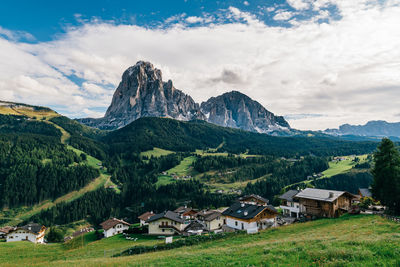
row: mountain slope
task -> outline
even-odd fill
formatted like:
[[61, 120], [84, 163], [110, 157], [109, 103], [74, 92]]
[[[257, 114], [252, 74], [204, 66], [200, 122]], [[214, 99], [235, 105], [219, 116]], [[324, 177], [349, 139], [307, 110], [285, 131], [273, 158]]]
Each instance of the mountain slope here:
[[216, 97], [213, 97], [201, 104], [201, 110], [207, 118], [208, 122], [227, 127], [243, 129], [243, 130], [262, 133], [268, 133], [275, 130], [281, 130], [284, 128], [290, 128], [290, 127], [283, 117], [278, 117], [264, 108], [260, 103], [237, 91], [232, 91]]
[[329, 129], [325, 130], [325, 133], [333, 135], [353, 135], [357, 136], [378, 137], [400, 137], [400, 122], [395, 123], [391, 123], [384, 121], [370, 121], [363, 125], [355, 125], [345, 124], [340, 126], [339, 129]]
[[141, 118], [121, 129], [111, 132], [103, 138], [103, 142], [108, 144], [113, 152], [133, 151], [138, 152], [150, 150], [154, 147], [175, 151], [195, 151], [195, 149], [204, 149], [217, 147], [222, 143], [224, 144], [218, 150], [238, 154], [246, 152], [250, 154], [260, 154], [284, 156], [305, 155], [313, 154], [316, 155], [337, 155], [360, 154], [369, 153], [374, 150], [376, 146], [376, 142], [355, 142], [343, 141], [333, 138], [305, 137], [279, 137], [245, 131], [237, 129], [222, 127], [199, 120], [195, 121], [185, 122], [170, 119], [160, 118]]

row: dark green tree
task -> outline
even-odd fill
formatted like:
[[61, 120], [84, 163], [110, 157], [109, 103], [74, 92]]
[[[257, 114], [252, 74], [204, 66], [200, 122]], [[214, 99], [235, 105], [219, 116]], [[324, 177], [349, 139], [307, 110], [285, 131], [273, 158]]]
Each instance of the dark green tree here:
[[375, 164], [373, 168], [372, 173], [374, 177], [372, 188], [372, 192], [375, 199], [380, 200], [382, 204], [387, 206], [392, 211], [396, 214], [400, 214], [400, 155], [398, 150], [395, 146], [393, 142], [387, 138], [384, 138], [378, 147], [378, 151], [374, 155], [374, 160]]
[[64, 239], [64, 235], [62, 230], [56, 227], [51, 227], [49, 232], [46, 237], [48, 242], [62, 242]]

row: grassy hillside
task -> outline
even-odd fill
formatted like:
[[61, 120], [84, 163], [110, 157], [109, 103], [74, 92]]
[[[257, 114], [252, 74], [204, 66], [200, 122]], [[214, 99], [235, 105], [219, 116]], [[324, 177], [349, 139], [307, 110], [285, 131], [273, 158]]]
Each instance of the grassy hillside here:
[[240, 235], [219, 240], [206, 242], [195, 246], [125, 257], [111, 258], [112, 252], [116, 253], [129, 246], [157, 244], [158, 240], [138, 240], [138, 242], [127, 241], [118, 236], [113, 238], [99, 241], [92, 241], [90, 236], [86, 237], [82, 247], [76, 248], [69, 248], [60, 244], [44, 245], [35, 245], [23, 242], [15, 243], [0, 243], [0, 261], [5, 266], [27, 266], [31, 265], [50, 266], [224, 266], [228, 265], [241, 266], [382, 266], [398, 266], [400, 262], [400, 225], [377, 216], [369, 215], [359, 215], [357, 216], [346, 216], [336, 219], [326, 219], [305, 223], [297, 224], [266, 230], [254, 235]]

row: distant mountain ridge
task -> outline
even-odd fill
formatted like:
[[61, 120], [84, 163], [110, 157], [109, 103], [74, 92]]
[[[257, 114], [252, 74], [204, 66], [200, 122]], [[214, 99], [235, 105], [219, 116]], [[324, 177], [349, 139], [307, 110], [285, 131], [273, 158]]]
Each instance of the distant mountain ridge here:
[[363, 125], [355, 125], [345, 124], [341, 125], [338, 129], [328, 129], [323, 132], [327, 134], [340, 136], [343, 135], [368, 136], [371, 137], [373, 136], [378, 137], [400, 137], [400, 122], [392, 123], [381, 120], [377, 121], [370, 121]]
[[217, 97], [213, 97], [200, 105], [193, 100], [192, 97], [175, 88], [171, 80], [163, 83], [161, 71], [148, 62], [140, 61], [133, 66], [128, 68], [122, 75], [122, 79], [113, 96], [112, 102], [103, 118], [96, 119], [90, 118], [78, 119], [79, 122], [95, 128], [112, 130], [121, 128], [138, 119], [144, 117], [165, 117], [183, 121], [198, 120], [202, 120], [222, 126], [242, 129], [248, 131], [263, 133], [271, 133], [275, 131], [287, 131], [290, 127], [283, 117], [277, 116], [267, 110], [259, 103], [239, 92], [235, 91], [229, 92]]

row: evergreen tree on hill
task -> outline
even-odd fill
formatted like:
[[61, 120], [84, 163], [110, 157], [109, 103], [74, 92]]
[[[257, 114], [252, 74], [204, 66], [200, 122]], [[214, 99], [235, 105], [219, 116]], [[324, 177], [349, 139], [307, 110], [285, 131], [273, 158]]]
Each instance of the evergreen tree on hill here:
[[400, 214], [400, 155], [398, 150], [395, 146], [393, 142], [387, 138], [384, 138], [378, 147], [378, 151], [374, 155], [374, 159], [375, 165], [372, 171], [374, 178], [372, 189], [373, 196], [383, 204], [387, 206], [392, 211], [396, 214]]

